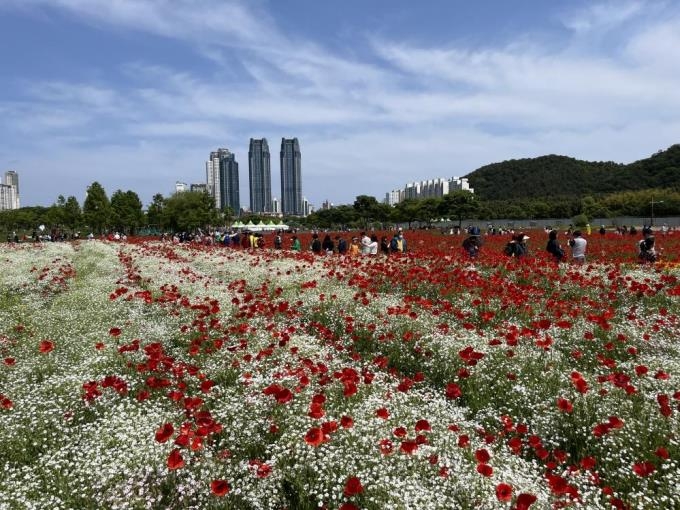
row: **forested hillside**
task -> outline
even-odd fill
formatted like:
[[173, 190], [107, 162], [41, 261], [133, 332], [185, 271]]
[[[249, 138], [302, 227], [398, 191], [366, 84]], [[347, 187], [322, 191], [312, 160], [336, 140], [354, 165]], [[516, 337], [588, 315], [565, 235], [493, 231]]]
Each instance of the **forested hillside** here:
[[563, 156], [551, 155], [532, 158], [510, 160], [481, 167], [467, 176], [478, 197], [484, 200], [500, 200], [557, 196], [580, 198], [584, 196], [594, 196], [626, 191], [635, 191], [653, 188], [671, 188], [680, 189], [680, 144], [677, 144], [648, 158], [628, 164], [622, 164], [611, 162], [589, 162]]

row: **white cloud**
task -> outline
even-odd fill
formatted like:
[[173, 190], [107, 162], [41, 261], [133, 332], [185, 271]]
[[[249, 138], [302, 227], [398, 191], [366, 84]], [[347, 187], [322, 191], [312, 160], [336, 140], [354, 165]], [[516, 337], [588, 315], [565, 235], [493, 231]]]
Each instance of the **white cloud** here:
[[[184, 41], [202, 55], [209, 55], [215, 72], [201, 72], [135, 60], [117, 70], [126, 84], [49, 81], [29, 86], [26, 101], [0, 103], [0, 110], [24, 138], [52, 136], [40, 144], [54, 158], [51, 167], [69, 175], [96, 151], [102, 173], [111, 171], [111, 186], [126, 188], [119, 179], [143, 177], [141, 195], [157, 193], [160, 181], [169, 186], [177, 179], [191, 182], [202, 179], [202, 163], [209, 150], [224, 144], [236, 151], [241, 166], [242, 202], [247, 203], [247, 139], [267, 135], [274, 155], [281, 136], [298, 136], [302, 144], [305, 193], [314, 201], [351, 202], [354, 196], [364, 192], [378, 196], [408, 181], [443, 176], [461, 176], [484, 164], [506, 159], [556, 153], [598, 160], [634, 160], [676, 142], [680, 115], [680, 17], [672, 10], [650, 15], [644, 2], [593, 4], [566, 17], [571, 32], [561, 47], [547, 47], [527, 33], [504, 45], [479, 49], [452, 43], [449, 47], [428, 47], [374, 38], [351, 58], [285, 32], [258, 3], [176, 0], [25, 0], [36, 9], [59, 9], [97, 26], [132, 29]], [[581, 44], [600, 31], [617, 34], [618, 44], [612, 49]], [[247, 74], [225, 78], [224, 62], [236, 61]], [[101, 144], [102, 136], [119, 140], [119, 145]], [[23, 163], [41, 165], [46, 161], [37, 157]]]

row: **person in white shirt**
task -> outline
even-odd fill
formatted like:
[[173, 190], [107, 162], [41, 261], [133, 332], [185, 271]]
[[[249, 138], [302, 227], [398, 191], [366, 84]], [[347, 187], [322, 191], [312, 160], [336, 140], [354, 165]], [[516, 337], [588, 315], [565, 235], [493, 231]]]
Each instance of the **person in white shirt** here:
[[369, 255], [371, 250], [371, 239], [365, 232], [361, 232], [361, 238], [360, 242], [361, 246], [361, 254], [364, 255]]
[[580, 230], [574, 231], [571, 239], [569, 242], [572, 252], [572, 257], [575, 262], [579, 264], [585, 264], [587, 242], [582, 236]]

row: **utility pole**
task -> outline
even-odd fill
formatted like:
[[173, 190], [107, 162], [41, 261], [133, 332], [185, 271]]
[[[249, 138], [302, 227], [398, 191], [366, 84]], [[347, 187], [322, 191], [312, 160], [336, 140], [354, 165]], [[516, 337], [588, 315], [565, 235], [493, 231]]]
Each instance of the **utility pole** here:
[[654, 223], [654, 203], [659, 204], [664, 202], [663, 200], [661, 201], [655, 201], [652, 199], [650, 203], [651, 207], [650, 227], [653, 227]]

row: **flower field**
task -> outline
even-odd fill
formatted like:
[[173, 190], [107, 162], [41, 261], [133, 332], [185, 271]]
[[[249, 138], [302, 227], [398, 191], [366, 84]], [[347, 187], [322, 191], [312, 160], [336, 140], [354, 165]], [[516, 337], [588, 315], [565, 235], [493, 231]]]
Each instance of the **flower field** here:
[[110, 509], [417, 509], [680, 508], [680, 233], [659, 239], [664, 255], [657, 265], [638, 265], [633, 237], [590, 235], [586, 265], [554, 264], [544, 252], [544, 233], [530, 233], [534, 256], [526, 260], [509, 259], [501, 253], [506, 237], [488, 236], [479, 258], [472, 264], [459, 246], [463, 238], [407, 231], [408, 255], [348, 258], [262, 249], [251, 251], [213, 246], [168, 244], [155, 241], [25, 244], [0, 246], [0, 508]]

